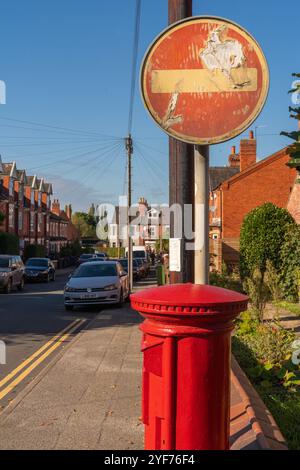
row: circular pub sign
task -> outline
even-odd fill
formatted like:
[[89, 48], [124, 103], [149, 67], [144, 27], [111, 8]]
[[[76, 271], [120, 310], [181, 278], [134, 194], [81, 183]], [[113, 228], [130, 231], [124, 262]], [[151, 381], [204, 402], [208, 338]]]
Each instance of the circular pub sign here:
[[142, 65], [141, 74], [141, 89], [144, 102], [153, 119], [168, 135], [185, 142], [195, 144], [214, 144], [226, 141], [238, 135], [251, 125], [261, 111], [267, 98], [269, 83], [269, 73], [266, 59], [260, 47], [253, 37], [240, 26], [230, 21], [216, 17], [192, 17], [172, 25], [158, 36], [147, 52]]

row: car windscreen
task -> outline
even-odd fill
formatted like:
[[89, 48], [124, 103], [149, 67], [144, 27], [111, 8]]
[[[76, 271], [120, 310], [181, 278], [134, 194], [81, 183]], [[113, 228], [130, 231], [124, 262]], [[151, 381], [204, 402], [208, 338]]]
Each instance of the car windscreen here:
[[117, 274], [117, 270], [116, 265], [110, 264], [84, 264], [77, 269], [72, 277], [76, 278], [85, 277], [101, 277], [116, 276]]
[[80, 258], [81, 259], [88, 259], [93, 257], [93, 255], [91, 254], [83, 254], [85, 255], [81, 255]]
[[133, 258], [145, 258], [146, 256], [145, 251], [139, 250], [135, 250], [137, 251], [133, 251]]
[[48, 267], [48, 260], [42, 259], [37, 259], [31, 258], [33, 259], [28, 259], [26, 263], [26, 266], [41, 267]]
[[0, 268], [8, 268], [9, 266], [9, 259], [7, 258], [0, 258]]

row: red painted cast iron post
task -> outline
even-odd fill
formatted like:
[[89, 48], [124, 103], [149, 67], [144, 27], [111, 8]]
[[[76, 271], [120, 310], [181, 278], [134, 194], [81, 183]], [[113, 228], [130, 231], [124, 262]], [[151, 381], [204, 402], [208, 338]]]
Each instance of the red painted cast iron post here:
[[[194, 146], [180, 141], [170, 137], [169, 140], [169, 204], [179, 204], [182, 209], [182, 228], [184, 225], [184, 205], [188, 204], [192, 205], [194, 201]], [[181, 272], [170, 272], [170, 283], [193, 282], [194, 278], [194, 255], [193, 251], [185, 251], [185, 239], [183, 235], [182, 243]], [[184, 18], [192, 16], [192, 0], [168, 0], [169, 18], [169, 25]], [[176, 237], [174, 230], [174, 221], [171, 217], [170, 226], [170, 237]]]
[[247, 297], [235, 292], [211, 286], [186, 283], [150, 289], [135, 293], [131, 297], [131, 304], [145, 319], [141, 327], [143, 334], [142, 350], [144, 355], [143, 370], [143, 387], [142, 406], [143, 422], [145, 426], [145, 450], [229, 450], [230, 378], [231, 336], [234, 320], [239, 313], [247, 308]]

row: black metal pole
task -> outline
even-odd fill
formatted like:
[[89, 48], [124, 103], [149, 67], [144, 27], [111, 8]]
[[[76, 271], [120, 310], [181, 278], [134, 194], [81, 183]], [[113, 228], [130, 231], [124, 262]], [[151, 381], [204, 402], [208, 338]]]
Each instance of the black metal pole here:
[[[194, 205], [194, 145], [184, 143], [173, 138], [169, 138], [169, 205], [178, 204], [181, 206], [182, 217], [181, 224], [182, 227], [181, 272], [170, 272], [170, 283], [194, 282], [194, 252], [185, 249], [185, 243], [193, 240], [186, 240], [184, 234], [184, 208], [185, 204]], [[168, 0], [169, 25], [181, 19], [192, 16], [192, 0]], [[175, 236], [174, 217], [171, 217], [170, 226], [170, 237], [173, 238]]]

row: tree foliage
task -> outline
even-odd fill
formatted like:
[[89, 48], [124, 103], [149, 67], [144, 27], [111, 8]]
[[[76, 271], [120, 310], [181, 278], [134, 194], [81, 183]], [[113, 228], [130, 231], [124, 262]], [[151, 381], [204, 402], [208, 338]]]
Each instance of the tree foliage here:
[[72, 222], [79, 231], [81, 237], [96, 237], [96, 228], [97, 222], [94, 216], [90, 214], [88, 214], [84, 212], [77, 212], [73, 214], [72, 218]]
[[240, 240], [240, 272], [243, 279], [251, 276], [254, 270], [258, 268], [263, 275], [265, 273], [267, 260], [271, 262], [276, 270], [280, 270], [281, 264], [280, 251], [285, 238], [285, 235], [289, 227], [296, 225], [294, 220], [287, 210], [278, 207], [271, 203], [266, 203], [254, 209], [245, 216], [241, 229]]
[[[298, 131], [288, 132], [282, 131], [281, 134], [295, 141], [289, 146], [286, 152], [290, 155], [291, 159], [289, 164], [290, 166], [299, 167], [300, 151], [300, 130], [296, 130]], [[300, 121], [300, 106], [293, 107], [289, 106], [290, 117], [299, 121]], [[289, 91], [289, 93], [295, 94], [300, 97], [300, 80], [294, 88]], [[291, 74], [296, 78], [300, 78], [300, 73]]]

